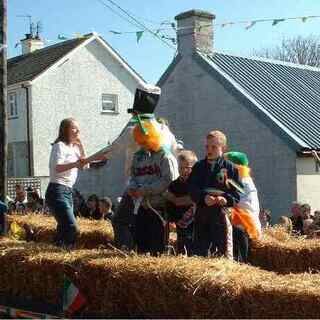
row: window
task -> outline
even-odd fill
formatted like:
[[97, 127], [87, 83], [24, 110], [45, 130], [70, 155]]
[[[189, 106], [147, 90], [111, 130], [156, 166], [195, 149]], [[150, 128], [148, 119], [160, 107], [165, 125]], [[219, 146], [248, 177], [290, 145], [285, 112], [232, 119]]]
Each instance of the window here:
[[8, 96], [9, 103], [8, 118], [17, 118], [18, 116], [18, 111], [17, 94], [15, 93], [10, 93]]
[[102, 94], [102, 113], [118, 113], [118, 96], [115, 94]]

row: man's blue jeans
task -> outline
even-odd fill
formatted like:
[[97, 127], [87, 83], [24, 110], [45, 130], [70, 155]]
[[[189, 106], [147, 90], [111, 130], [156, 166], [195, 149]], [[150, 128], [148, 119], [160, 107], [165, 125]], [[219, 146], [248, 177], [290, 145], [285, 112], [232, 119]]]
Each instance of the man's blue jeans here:
[[55, 241], [60, 246], [71, 246], [75, 244], [76, 239], [78, 232], [78, 226], [74, 215], [73, 208], [72, 189], [66, 186], [59, 184], [54, 183], [50, 183], [47, 189], [46, 194], [46, 202], [51, 212], [54, 216], [57, 222], [57, 233]]

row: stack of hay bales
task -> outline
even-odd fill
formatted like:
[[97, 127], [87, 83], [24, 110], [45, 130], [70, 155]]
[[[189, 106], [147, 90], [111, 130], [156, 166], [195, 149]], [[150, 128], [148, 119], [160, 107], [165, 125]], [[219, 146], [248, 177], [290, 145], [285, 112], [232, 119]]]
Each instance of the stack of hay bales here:
[[83, 312], [77, 317], [158, 318], [306, 318], [317, 318], [320, 312], [320, 274], [280, 275], [254, 267], [236, 264], [224, 259], [214, 259], [175, 257], [162, 256], [157, 258], [125, 254], [118, 251], [102, 250], [76, 250], [69, 252], [44, 244], [17, 242], [2, 240], [0, 244], [0, 295], [11, 295], [33, 299], [40, 299], [56, 305], [61, 302], [64, 273], [75, 283], [86, 297], [88, 302]]
[[[91, 220], [83, 218], [78, 218], [78, 221], [80, 229], [80, 234], [77, 240], [77, 248], [96, 248], [100, 246], [105, 246], [112, 242], [114, 238], [111, 222], [106, 220]], [[31, 214], [22, 215], [14, 214], [8, 216], [9, 224], [14, 221], [27, 229], [29, 234], [31, 233], [30, 240], [38, 242], [53, 243], [56, 232], [56, 224], [55, 220], [52, 216], [39, 214], [29, 213]]]
[[[315, 272], [320, 270], [320, 239], [305, 239], [302, 237], [295, 237], [291, 236], [283, 229], [276, 227], [266, 230], [261, 240], [253, 242], [250, 257], [250, 263], [256, 266], [272, 271], [283, 273]], [[113, 230], [110, 222], [101, 220], [97, 221], [80, 218], [78, 220], [80, 228], [80, 235], [77, 241], [77, 248], [84, 248], [88, 249], [93, 248], [103, 247], [113, 242]], [[49, 216], [32, 214], [26, 215], [15, 215], [9, 216], [9, 221], [15, 221], [33, 231], [32, 240], [40, 242], [52, 243], [55, 233], [56, 223], [53, 217]], [[171, 232], [169, 244], [175, 246], [176, 239], [175, 234]]]
[[307, 239], [303, 237], [291, 236], [282, 227], [274, 227], [266, 230], [261, 240], [253, 243], [251, 248], [250, 259], [251, 264], [258, 266], [264, 269], [284, 274], [289, 273], [312, 272], [316, 272], [320, 271], [320, 239]]

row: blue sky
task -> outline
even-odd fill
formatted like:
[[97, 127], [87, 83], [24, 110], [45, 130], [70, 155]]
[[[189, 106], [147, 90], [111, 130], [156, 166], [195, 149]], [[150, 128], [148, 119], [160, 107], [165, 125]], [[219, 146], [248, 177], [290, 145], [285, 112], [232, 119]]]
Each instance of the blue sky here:
[[[95, 31], [105, 38], [145, 79], [151, 82], [156, 82], [164, 71], [176, 52], [145, 32], [137, 45], [135, 34], [114, 35], [108, 30], [129, 31], [136, 31], [140, 29], [123, 20], [96, 0], [8, 0], [8, 27], [9, 57], [20, 55], [21, 47], [14, 48], [15, 44], [21, 39], [28, 30], [28, 20], [16, 16], [30, 14], [34, 22], [41, 21], [43, 25], [43, 37], [50, 41], [48, 45], [56, 43], [58, 34], [64, 34], [72, 38], [75, 33], [87, 33]], [[216, 14], [216, 23], [222, 23], [226, 21], [234, 21], [267, 18], [276, 18], [315, 15], [320, 15], [320, 1], [316, 0], [180, 0], [159, 0], [155, 1], [145, 0], [114, 0], [121, 6], [137, 16], [139, 20], [155, 31], [163, 20], [173, 21], [176, 14], [192, 9], [204, 9]], [[272, 28], [271, 23], [261, 23], [248, 30], [242, 25], [228, 26], [223, 28], [216, 26], [214, 34], [214, 46], [216, 50], [236, 54], [250, 56], [254, 49], [273, 46], [279, 43], [283, 37], [289, 37], [297, 35], [319, 35], [320, 19], [313, 19], [304, 23], [299, 21], [289, 21], [280, 23]], [[168, 35], [173, 36], [172, 31], [167, 31]]]

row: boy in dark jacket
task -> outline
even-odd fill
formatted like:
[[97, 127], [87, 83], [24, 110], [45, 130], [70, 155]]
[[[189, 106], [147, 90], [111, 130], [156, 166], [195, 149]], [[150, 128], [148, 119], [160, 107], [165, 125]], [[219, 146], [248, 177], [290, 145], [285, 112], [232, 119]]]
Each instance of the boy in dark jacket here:
[[225, 255], [229, 252], [232, 252], [232, 248], [228, 248], [228, 243], [232, 243], [232, 238], [228, 240], [228, 234], [231, 237], [228, 226], [227, 208], [233, 207], [239, 200], [240, 196], [236, 186], [240, 185], [238, 172], [232, 163], [222, 157], [226, 148], [227, 142], [226, 136], [220, 131], [212, 131], [207, 135], [206, 144], [206, 158], [196, 163], [193, 168], [188, 181], [191, 198], [196, 203], [197, 207], [194, 224], [194, 254], [201, 256], [207, 256], [209, 251], [220, 256]]
[[178, 254], [187, 252], [188, 256], [192, 254], [192, 247], [193, 225], [195, 206], [188, 192], [188, 186], [187, 181], [192, 170], [193, 165], [197, 162], [197, 158], [194, 152], [189, 150], [182, 150], [179, 154], [178, 158], [179, 172], [179, 177], [170, 184], [167, 192], [166, 193], [166, 197], [168, 201], [167, 206], [167, 214], [170, 222], [174, 222], [176, 226], [177, 238], [177, 250]]

